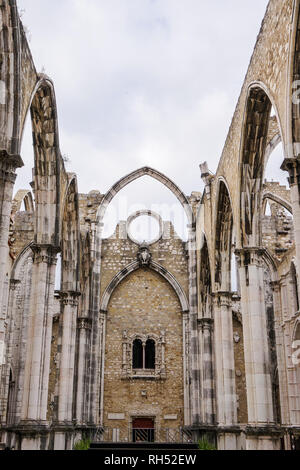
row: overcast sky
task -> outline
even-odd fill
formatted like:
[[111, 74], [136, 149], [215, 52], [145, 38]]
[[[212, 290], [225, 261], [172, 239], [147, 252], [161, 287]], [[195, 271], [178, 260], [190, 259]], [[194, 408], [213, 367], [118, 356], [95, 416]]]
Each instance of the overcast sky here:
[[[61, 151], [71, 159], [66, 168], [77, 173], [80, 193], [96, 189], [104, 193], [118, 179], [141, 166], [148, 165], [162, 171], [181, 187], [186, 194], [204, 189], [200, 176], [199, 164], [206, 160], [211, 171], [216, 170], [237, 101], [268, 1], [262, 0], [17, 0], [23, 23], [28, 31], [29, 43], [38, 72], [43, 71], [53, 79], [57, 98]], [[149, 206], [151, 202], [171, 201], [170, 195], [158, 184], [145, 177], [122, 193], [130, 206], [134, 201]], [[18, 182], [18, 188], [31, 179], [29, 171], [32, 165], [30, 130], [28, 123], [21, 152], [26, 165]]]

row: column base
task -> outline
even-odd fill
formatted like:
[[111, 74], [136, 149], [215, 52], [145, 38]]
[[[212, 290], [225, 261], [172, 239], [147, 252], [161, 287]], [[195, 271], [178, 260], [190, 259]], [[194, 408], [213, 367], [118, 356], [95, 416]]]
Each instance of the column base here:
[[234, 432], [232, 433], [219, 433], [217, 438], [218, 444], [218, 450], [240, 450], [244, 447], [242, 441], [241, 443], [242, 438], [240, 434]]
[[247, 426], [245, 429], [246, 445], [245, 450], [280, 450], [282, 447], [282, 439], [285, 433], [285, 429], [272, 425], [266, 425], [264, 426]]

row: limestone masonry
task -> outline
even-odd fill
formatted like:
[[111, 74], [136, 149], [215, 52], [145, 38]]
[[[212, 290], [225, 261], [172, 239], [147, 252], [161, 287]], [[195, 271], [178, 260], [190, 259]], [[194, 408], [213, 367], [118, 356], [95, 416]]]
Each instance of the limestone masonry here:
[[[202, 437], [219, 449], [256, 450], [300, 449], [300, 102], [300, 0], [270, 0], [257, 40], [216, 173], [211, 173], [205, 161], [200, 166], [205, 188], [203, 194], [192, 190], [189, 197], [167, 176], [150, 167], [140, 168], [121, 179], [104, 195], [95, 189], [88, 194], [78, 194], [76, 174], [66, 172], [60, 149], [54, 84], [48, 76], [37, 73], [14, 0], [0, 0], [0, 90], [4, 91], [0, 97], [0, 449], [8, 447], [23, 450], [72, 449], [77, 441], [84, 439], [119, 442], [195, 442]], [[181, 205], [187, 221], [188, 241], [179, 237], [170, 221], [151, 211], [140, 211], [117, 223], [114, 234], [108, 238], [103, 237], [103, 221], [107, 208], [117, 194], [130, 183], [145, 176], [155, 179], [171, 191]], [[34, 157], [32, 187], [13, 193], [19, 167], [23, 166], [21, 151], [21, 138], [28, 111], [32, 122]], [[157, 238], [140, 243], [130, 232], [135, 219], [146, 216], [155, 219], [159, 228]], [[273, 151], [281, 142], [283, 147], [282, 167], [288, 179], [287, 187], [268, 179], [265, 170]]]

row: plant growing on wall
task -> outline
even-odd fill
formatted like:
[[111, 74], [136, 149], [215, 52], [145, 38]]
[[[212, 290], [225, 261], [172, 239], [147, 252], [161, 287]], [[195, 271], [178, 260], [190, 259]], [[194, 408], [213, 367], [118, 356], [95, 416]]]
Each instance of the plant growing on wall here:
[[91, 442], [91, 440], [87, 438], [88, 439], [85, 439], [78, 441], [74, 444], [74, 448], [73, 450], [81, 451], [82, 450], [89, 450]]

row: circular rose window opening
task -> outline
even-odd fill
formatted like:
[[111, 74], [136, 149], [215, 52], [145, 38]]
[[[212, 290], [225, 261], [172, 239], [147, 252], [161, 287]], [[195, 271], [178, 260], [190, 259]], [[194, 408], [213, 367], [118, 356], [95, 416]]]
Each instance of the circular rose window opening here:
[[150, 245], [156, 242], [161, 238], [162, 234], [162, 222], [161, 217], [157, 214], [150, 211], [138, 211], [138, 212], [129, 217], [127, 223], [127, 235], [133, 242], [137, 244], [141, 244], [144, 242], [149, 245]]

